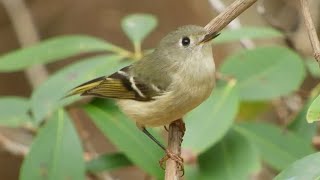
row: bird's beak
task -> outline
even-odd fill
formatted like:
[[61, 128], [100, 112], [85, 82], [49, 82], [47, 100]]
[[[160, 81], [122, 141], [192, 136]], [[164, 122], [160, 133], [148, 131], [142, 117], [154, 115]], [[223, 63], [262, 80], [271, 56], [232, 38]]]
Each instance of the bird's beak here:
[[200, 44], [208, 42], [220, 35], [220, 33], [218, 32], [214, 32], [212, 33], [206, 34], [204, 37], [199, 43]]

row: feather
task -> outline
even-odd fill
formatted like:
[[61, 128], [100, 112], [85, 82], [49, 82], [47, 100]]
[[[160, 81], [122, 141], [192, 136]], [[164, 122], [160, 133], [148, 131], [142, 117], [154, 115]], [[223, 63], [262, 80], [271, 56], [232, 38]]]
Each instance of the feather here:
[[150, 101], [156, 96], [162, 94], [159, 88], [153, 84], [149, 84], [140, 80], [136, 77], [132, 76], [129, 71], [130, 65], [116, 72], [109, 76], [105, 76], [94, 79], [78, 86], [71, 90], [65, 97], [68, 97], [73, 95], [80, 94], [83, 96], [90, 95], [107, 98], [124, 99], [131, 99], [139, 101]]
[[81, 94], [95, 87], [101, 83], [106, 78], [104, 77], [101, 77], [97, 78], [82, 84], [70, 90], [64, 98], [66, 98], [77, 94]]

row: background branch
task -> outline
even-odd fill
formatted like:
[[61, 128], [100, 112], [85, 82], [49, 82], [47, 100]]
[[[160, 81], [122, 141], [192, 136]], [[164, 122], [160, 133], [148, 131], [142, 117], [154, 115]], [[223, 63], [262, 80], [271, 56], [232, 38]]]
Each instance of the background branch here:
[[306, 27], [308, 32], [309, 38], [311, 42], [312, 47], [314, 52], [314, 57], [318, 62], [320, 66], [320, 44], [318, 36], [313, 22], [312, 19], [308, 2], [307, 0], [300, 0], [301, 5], [302, 13], [304, 17]]
[[[24, 1], [22, 0], [1, 0], [2, 3], [11, 21], [14, 30], [17, 36], [17, 39], [22, 47], [26, 47], [30, 46], [39, 42], [39, 36], [33, 21], [32, 16], [29, 11]], [[26, 77], [33, 88], [38, 86], [47, 79], [48, 75], [46, 68], [42, 65], [35, 65], [25, 70]]]

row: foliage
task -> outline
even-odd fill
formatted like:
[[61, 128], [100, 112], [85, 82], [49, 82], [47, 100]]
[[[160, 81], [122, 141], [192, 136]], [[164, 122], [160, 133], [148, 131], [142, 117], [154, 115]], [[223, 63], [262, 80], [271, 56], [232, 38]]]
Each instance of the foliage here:
[[[125, 17], [122, 23], [122, 29], [133, 44], [134, 52], [129, 51], [104, 40], [86, 36], [66, 36], [53, 38], [31, 47], [15, 51], [0, 57], [0, 72], [8, 72], [19, 71], [36, 64], [46, 64], [84, 53], [103, 52], [109, 54], [97, 55], [67, 66], [54, 73], [41, 85], [33, 91], [30, 98], [12, 97], [4, 97], [0, 99], [0, 126], [14, 127], [31, 126], [39, 130], [35, 138], [30, 151], [23, 163], [20, 174], [20, 179], [85, 179], [85, 172], [97, 172], [135, 165], [139, 167], [149, 174], [159, 179], [163, 178], [163, 172], [157, 162], [165, 153], [136, 128], [134, 123], [121, 113], [112, 100], [95, 100], [81, 107], [106, 137], [119, 149], [121, 153], [103, 155], [85, 164], [83, 157], [83, 151], [76, 131], [68, 115], [61, 109], [80, 98], [74, 97], [62, 99], [68, 90], [77, 85], [90, 79], [111, 73], [135, 60], [139, 60], [143, 55], [142, 42], [154, 29], [157, 25], [157, 20], [153, 15], [143, 14], [135, 14]], [[234, 52], [220, 64], [219, 70], [227, 80], [220, 80], [209, 99], [187, 115], [186, 120], [187, 131], [184, 138], [183, 147], [198, 156], [198, 167], [188, 167], [186, 171], [186, 177], [190, 179], [246, 179], [253, 173], [260, 169], [261, 159], [272, 168], [279, 171], [284, 170], [276, 179], [289, 179], [294, 176], [306, 178], [319, 177], [320, 170], [315, 168], [309, 170], [309, 176], [299, 169], [316, 167], [319, 163], [318, 153], [302, 158], [314, 152], [310, 144], [311, 138], [316, 134], [316, 124], [307, 124], [305, 120], [306, 113], [310, 123], [319, 119], [320, 98], [311, 98], [285, 131], [279, 127], [270, 123], [262, 123], [255, 120], [261, 111], [272, 101], [278, 98], [288, 96], [299, 89], [306, 76], [306, 67], [315, 77], [319, 77], [315, 69], [308, 61], [306, 66], [301, 58], [294, 52], [286, 48], [274, 45], [266, 47], [260, 47], [253, 49]], [[277, 31], [269, 28], [259, 27], [246, 27], [236, 30], [224, 30], [221, 35], [212, 43], [223, 43], [237, 41], [242, 38], [278, 38], [283, 36]], [[243, 123], [234, 122], [244, 113], [249, 111], [254, 120]], [[158, 132], [150, 130], [161, 142], [165, 142]], [[255, 105], [263, 105], [256, 109]]]

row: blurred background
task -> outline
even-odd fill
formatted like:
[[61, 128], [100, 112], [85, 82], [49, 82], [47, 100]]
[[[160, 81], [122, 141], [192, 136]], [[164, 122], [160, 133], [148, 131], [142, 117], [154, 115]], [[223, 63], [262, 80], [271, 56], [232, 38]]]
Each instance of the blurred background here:
[[[13, 25], [10, 11], [14, 10], [16, 15], [23, 15], [21, 9], [21, 3], [26, 7], [32, 18], [36, 32], [36, 36], [39, 41], [55, 36], [75, 34], [83, 34], [98, 37], [130, 50], [134, 48], [121, 29], [121, 19], [130, 13], [149, 13], [155, 15], [158, 19], [159, 25], [143, 43], [143, 49], [153, 48], [165, 34], [179, 26], [189, 24], [205, 25], [220, 12], [207, 0], [179, 0], [175, 1], [167, 0], [89, 0], [6, 0], [0, 0], [0, 53], [4, 54], [27, 45], [17, 36], [17, 31], [28, 31], [22, 23], [19, 30]], [[294, 49], [304, 57], [312, 56], [312, 50], [307, 36], [299, 9], [299, 0], [261, 0], [239, 17], [242, 26], [271, 26], [281, 31], [286, 35], [284, 39], [253, 41], [258, 44], [280, 43]], [[13, 73], [0, 73], [0, 96], [20, 96], [29, 97], [31, 93], [31, 87], [23, 71]], [[82, 139], [92, 142], [89, 147], [84, 145], [86, 149], [91, 148], [97, 153], [112, 152], [116, 151], [115, 147], [106, 139], [88, 118], [82, 118], [81, 121], [76, 121], [77, 130], [82, 133]], [[0, 179], [11, 180], [18, 179], [20, 166], [24, 157], [8, 151], [0, 145]], [[33, 134], [23, 129], [15, 129], [0, 127], [0, 140], [9, 139], [27, 146], [31, 143]], [[130, 167], [112, 172], [110, 176], [116, 179], [143, 179], [147, 178], [146, 174], [137, 168]], [[232, 51], [241, 47], [239, 43], [215, 46], [213, 52], [217, 64]], [[50, 74], [58, 69], [77, 60], [77, 58], [71, 58], [66, 61], [61, 61], [45, 65]], [[319, 15], [320, 1], [310, 0], [314, 21], [319, 32], [320, 25]], [[309, 78], [301, 89], [307, 90], [314, 85], [314, 80]], [[273, 173], [268, 171], [259, 175], [257, 179], [270, 179]], [[274, 117], [275, 121], [282, 119], [273, 111], [269, 111], [262, 116]], [[234, 0], [220, 0], [227, 6]], [[8, 8], [9, 3], [16, 8], [12, 9]], [[29, 44], [37, 43], [31, 40]]]

